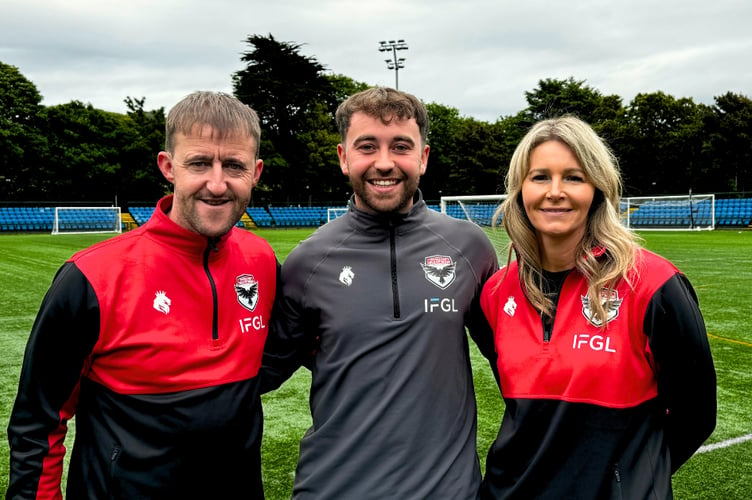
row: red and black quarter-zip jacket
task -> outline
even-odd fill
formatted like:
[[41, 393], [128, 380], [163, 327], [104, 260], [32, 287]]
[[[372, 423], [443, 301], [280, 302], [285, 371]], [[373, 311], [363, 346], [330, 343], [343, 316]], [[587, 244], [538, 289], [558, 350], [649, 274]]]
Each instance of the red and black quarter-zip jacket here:
[[236, 228], [216, 242], [181, 228], [167, 217], [173, 197], [162, 198], [149, 222], [141, 227], [77, 253], [61, 267], [44, 299], [29, 338], [21, 374], [19, 390], [8, 429], [11, 450], [8, 498], [60, 498], [67, 421], [75, 414], [75, 439], [68, 473], [67, 498], [224, 498], [241, 491], [244, 498], [263, 498], [260, 468], [262, 415], [257, 378], [275, 294], [278, 265], [271, 247], [255, 234]]
[[632, 276], [634, 289], [622, 282], [612, 294], [605, 331], [593, 317], [587, 299], [587, 280], [575, 269], [568, 274], [561, 288], [552, 329], [547, 333], [540, 315], [526, 299], [515, 262], [500, 271], [485, 284], [481, 299], [482, 307], [494, 330], [500, 386], [506, 407], [498, 437], [488, 453], [483, 489], [484, 499], [549, 499], [671, 498], [671, 474], [692, 455], [714, 429], [716, 416], [716, 378], [703, 320], [692, 285], [668, 260], [640, 249]]

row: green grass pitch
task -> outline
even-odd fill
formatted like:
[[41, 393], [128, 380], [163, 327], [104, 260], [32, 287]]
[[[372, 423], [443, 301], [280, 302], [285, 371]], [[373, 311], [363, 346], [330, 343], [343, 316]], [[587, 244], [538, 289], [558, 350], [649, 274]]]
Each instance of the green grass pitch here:
[[[696, 289], [707, 326], [718, 377], [719, 424], [701, 453], [697, 454], [674, 475], [675, 498], [680, 499], [747, 499], [752, 489], [752, 332], [750, 317], [752, 301], [752, 231], [715, 231], [711, 232], [642, 232], [647, 248], [670, 259], [689, 277]], [[40, 303], [58, 267], [74, 252], [112, 235], [78, 235], [11, 234], [0, 237], [0, 375], [0, 493], [6, 493], [8, 477], [7, 422], [15, 396], [21, 362], [28, 334]], [[264, 481], [267, 499], [286, 499], [290, 497], [300, 438], [311, 423], [308, 407], [309, 373], [302, 368], [277, 391], [264, 396], [265, 428], [262, 452]], [[487, 364], [473, 346], [472, 357], [479, 411], [478, 445], [481, 464], [497, 432], [503, 410], [503, 403]], [[281, 261], [293, 247], [313, 229], [255, 230], [271, 243]], [[72, 421], [68, 445], [75, 425]]]

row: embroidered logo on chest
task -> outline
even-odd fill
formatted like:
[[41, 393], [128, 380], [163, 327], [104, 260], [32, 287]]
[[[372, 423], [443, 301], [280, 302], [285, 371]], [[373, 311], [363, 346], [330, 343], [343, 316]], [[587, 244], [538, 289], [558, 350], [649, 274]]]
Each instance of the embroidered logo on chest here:
[[341, 271], [338, 279], [341, 283], [349, 287], [353, 284], [353, 282], [355, 275], [353, 271], [351, 266], [344, 266]]
[[424, 271], [427, 280], [442, 290], [447, 288], [455, 279], [455, 269], [456, 265], [449, 256], [437, 255], [433, 255], [425, 258], [421, 265]]
[[[617, 318], [619, 314], [619, 310], [623, 300], [619, 298], [617, 290], [603, 290], [601, 296], [601, 302], [606, 308], [606, 317], [605, 322], [606, 324]], [[604, 322], [601, 318], [596, 315], [592, 308], [590, 298], [587, 296], [581, 296], [581, 300], [583, 305], [582, 311], [583, 315], [591, 325], [598, 327], [602, 326]]]
[[236, 292], [238, 303], [248, 310], [253, 311], [256, 307], [259, 296], [258, 283], [252, 274], [244, 274], [237, 277], [234, 287]]
[[513, 296], [509, 296], [503, 308], [504, 311], [508, 316], [513, 317], [515, 313], [517, 306], [516, 302]]
[[160, 290], [160, 291], [155, 292], [155, 296], [153, 302], [153, 308], [158, 311], [166, 315], [169, 314], [171, 305], [171, 299], [167, 296], [165, 291]]

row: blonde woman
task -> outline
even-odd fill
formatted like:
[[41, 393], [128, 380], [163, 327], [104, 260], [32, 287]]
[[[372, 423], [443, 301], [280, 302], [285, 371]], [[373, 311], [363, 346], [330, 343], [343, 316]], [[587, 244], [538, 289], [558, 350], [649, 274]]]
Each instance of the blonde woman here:
[[481, 494], [483, 498], [573, 498], [580, 499], [621, 498], [672, 498], [671, 476], [713, 432], [716, 420], [716, 379], [704, 323], [693, 288], [687, 278], [669, 261], [640, 247], [637, 238], [621, 224], [618, 211], [622, 180], [613, 153], [587, 123], [570, 116], [537, 122], [525, 136], [513, 154], [506, 180], [507, 198], [497, 212], [511, 240], [509, 260], [484, 286], [480, 304], [494, 331], [499, 385], [506, 404], [500, 432], [488, 455]]

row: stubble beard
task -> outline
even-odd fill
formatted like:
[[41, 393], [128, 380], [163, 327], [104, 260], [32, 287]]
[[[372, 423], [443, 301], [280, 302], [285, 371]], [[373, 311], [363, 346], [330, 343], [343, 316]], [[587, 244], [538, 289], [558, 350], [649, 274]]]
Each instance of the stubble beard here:
[[409, 178], [403, 179], [399, 186], [401, 191], [398, 198], [395, 201], [392, 195], [384, 197], [372, 192], [368, 190], [368, 183], [362, 179], [354, 180], [351, 175], [350, 182], [356, 198], [364, 205], [366, 209], [376, 213], [388, 213], [403, 212], [411, 203], [419, 184], [419, 180]]
[[232, 203], [231, 214], [220, 224], [219, 229], [213, 229], [218, 225], [208, 218], [200, 216], [198, 205], [201, 202], [193, 198], [185, 199], [186, 207], [184, 217], [187, 224], [193, 231], [207, 238], [218, 238], [228, 233], [240, 219], [245, 209], [241, 207], [247, 206], [247, 203], [238, 205], [238, 199], [233, 199]]

